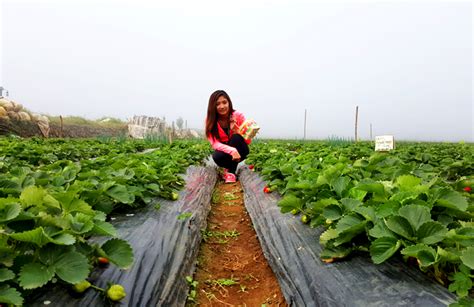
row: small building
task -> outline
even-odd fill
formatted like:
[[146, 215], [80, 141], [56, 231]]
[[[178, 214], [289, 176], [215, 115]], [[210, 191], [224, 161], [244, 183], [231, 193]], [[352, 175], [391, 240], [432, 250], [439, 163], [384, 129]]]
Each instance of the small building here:
[[135, 116], [129, 120], [128, 124], [128, 128], [129, 134], [132, 138], [137, 138], [142, 139], [148, 136], [165, 136], [165, 128], [166, 124], [165, 120], [157, 117], [141, 116]]
[[3, 97], [8, 97], [8, 92], [4, 87], [0, 86], [0, 98]]

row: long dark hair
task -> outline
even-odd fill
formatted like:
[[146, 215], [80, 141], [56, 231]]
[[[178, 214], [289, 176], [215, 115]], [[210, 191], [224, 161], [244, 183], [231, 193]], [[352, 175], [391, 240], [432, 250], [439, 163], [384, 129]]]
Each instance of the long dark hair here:
[[228, 100], [229, 104], [229, 119], [234, 111], [233, 107], [232, 102], [228, 94], [223, 90], [217, 90], [212, 93], [209, 99], [206, 121], [205, 132], [207, 137], [212, 136], [219, 138], [217, 126], [217, 100], [222, 96]]

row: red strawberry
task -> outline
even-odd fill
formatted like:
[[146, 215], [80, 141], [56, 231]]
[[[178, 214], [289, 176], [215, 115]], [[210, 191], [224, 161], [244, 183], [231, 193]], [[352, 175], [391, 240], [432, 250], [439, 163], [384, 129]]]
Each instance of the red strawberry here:
[[247, 167], [251, 170], [253, 170], [254, 169], [254, 165], [250, 165]]
[[265, 186], [263, 190], [264, 193], [271, 193], [271, 191], [269, 187]]
[[469, 193], [470, 193], [472, 189], [470, 189], [472, 188], [468, 186], [463, 189], [463, 190]]
[[104, 267], [108, 266], [109, 262], [109, 259], [104, 257], [98, 257], [98, 263], [100, 267]]

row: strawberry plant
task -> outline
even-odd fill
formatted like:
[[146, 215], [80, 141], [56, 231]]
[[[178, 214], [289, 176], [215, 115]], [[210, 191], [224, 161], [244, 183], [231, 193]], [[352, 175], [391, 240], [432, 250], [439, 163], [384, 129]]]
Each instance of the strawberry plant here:
[[[183, 188], [184, 180], [180, 175], [189, 165], [198, 163], [210, 153], [207, 144], [174, 142], [171, 146], [160, 143], [161, 150], [142, 154], [135, 151], [144, 149], [141, 142], [105, 143], [95, 140], [63, 141], [33, 139], [27, 140], [0, 139], [0, 229], [0, 251], [0, 303], [20, 305], [24, 302], [24, 295], [32, 290], [39, 290], [54, 279], [73, 286], [80, 292], [96, 286], [88, 285], [87, 278], [94, 265], [110, 263], [120, 268], [127, 268], [133, 263], [133, 252], [129, 243], [119, 238], [113, 225], [107, 221], [107, 213], [147, 205], [154, 197], [177, 198], [177, 190]], [[108, 290], [110, 300], [120, 300], [126, 293], [118, 286], [111, 286]], [[95, 243], [94, 237], [107, 237], [101, 244]]]
[[256, 143], [246, 162], [259, 165], [259, 171], [268, 184], [274, 186], [283, 196], [278, 204], [283, 212], [302, 213], [301, 221], [312, 227], [321, 226], [326, 228], [319, 238], [324, 248], [320, 256], [322, 260], [329, 263], [346, 257], [355, 251], [368, 252], [374, 263], [382, 263], [396, 255], [409, 259], [414, 259], [422, 271], [429, 272], [442, 284], [449, 285], [449, 289], [463, 298], [472, 288], [472, 278], [474, 247], [474, 206], [470, 180], [474, 173], [474, 147], [464, 144], [443, 144], [399, 143], [396, 150], [386, 153], [375, 153], [371, 143], [360, 142], [355, 144], [348, 143], [335, 145], [322, 142], [289, 143], [275, 142]]

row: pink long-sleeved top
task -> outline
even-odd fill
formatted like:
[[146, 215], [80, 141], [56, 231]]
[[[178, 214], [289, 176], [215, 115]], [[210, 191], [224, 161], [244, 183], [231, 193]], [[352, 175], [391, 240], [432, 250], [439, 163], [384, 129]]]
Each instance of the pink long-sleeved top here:
[[[230, 135], [229, 137], [217, 122], [217, 126], [219, 135], [219, 140], [213, 136], [208, 136], [208, 139], [211, 144], [212, 148], [215, 150], [221, 151], [226, 153], [232, 155], [232, 153], [237, 152], [237, 149], [221, 142], [228, 142], [230, 137], [235, 133], [230, 128]], [[234, 111], [231, 117], [231, 121], [239, 128], [245, 120], [244, 115], [238, 111]], [[251, 140], [245, 140], [247, 144], [251, 144]]]

